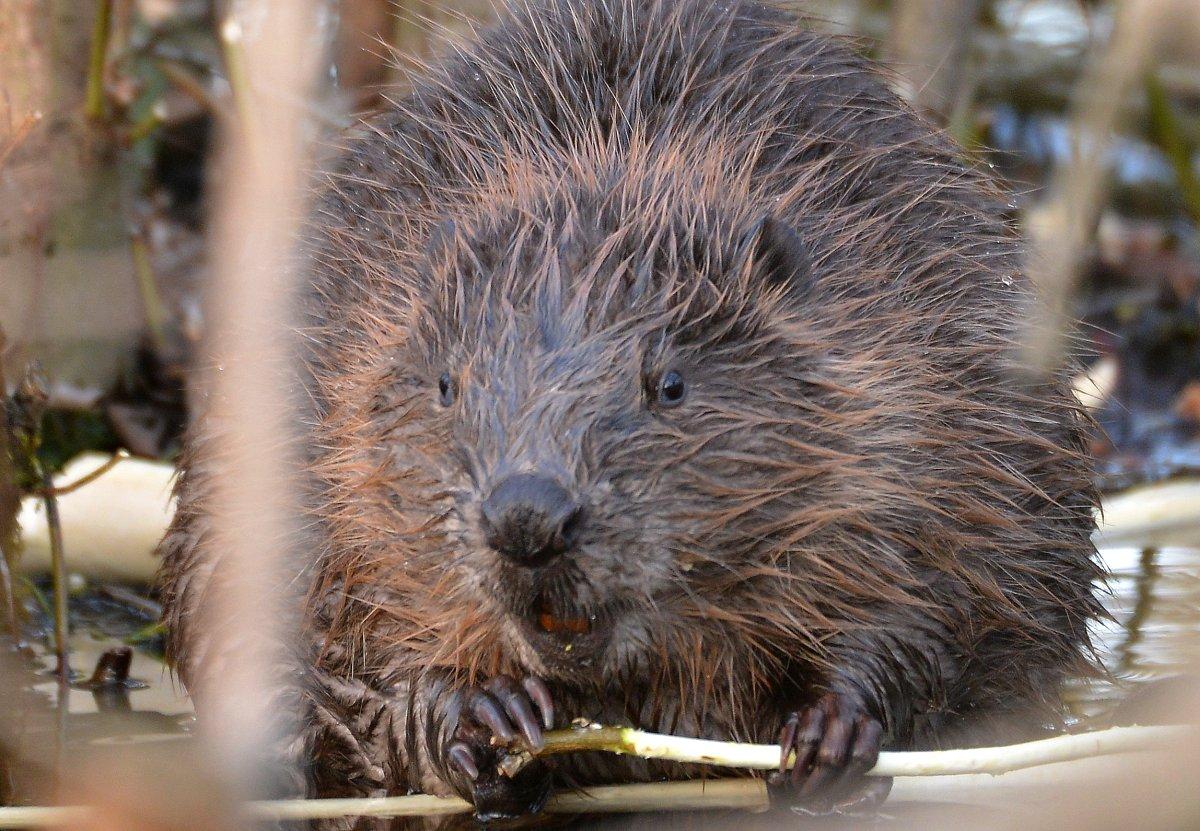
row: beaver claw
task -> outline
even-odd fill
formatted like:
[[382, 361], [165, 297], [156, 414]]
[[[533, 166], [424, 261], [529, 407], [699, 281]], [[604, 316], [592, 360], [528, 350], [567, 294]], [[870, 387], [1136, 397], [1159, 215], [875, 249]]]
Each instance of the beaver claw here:
[[[891, 787], [891, 779], [874, 779], [864, 782], [864, 776], [878, 761], [883, 733], [882, 723], [867, 712], [861, 699], [848, 694], [826, 693], [808, 708], [788, 714], [780, 733], [781, 758], [779, 770], [771, 775], [769, 782], [778, 791], [787, 790], [816, 812], [822, 813], [866, 809], [882, 803]], [[794, 752], [795, 765], [788, 772], [787, 763]]]
[[536, 759], [511, 778], [500, 771], [499, 764], [513, 745], [522, 744], [526, 749], [536, 751], [544, 745], [543, 731], [553, 728], [555, 714], [551, 694], [541, 679], [530, 677], [520, 683], [507, 676], [500, 676], [479, 687], [470, 687], [461, 691], [458, 721], [446, 750], [446, 762], [460, 780], [460, 790], [475, 806], [477, 820], [488, 821], [538, 813], [550, 794], [550, 770]]

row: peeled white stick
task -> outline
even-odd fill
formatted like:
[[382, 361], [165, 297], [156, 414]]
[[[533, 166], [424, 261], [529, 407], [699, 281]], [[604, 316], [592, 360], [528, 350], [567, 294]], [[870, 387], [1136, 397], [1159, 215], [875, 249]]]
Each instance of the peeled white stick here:
[[[1085, 734], [1062, 736], [1011, 746], [928, 752], [884, 752], [869, 775], [905, 777], [955, 776], [965, 774], [994, 774], [1115, 754], [1194, 746], [1200, 738], [1200, 728], [1189, 726], [1121, 727]], [[768, 807], [766, 788], [761, 778], [708, 780], [609, 786], [553, 795], [545, 810], [558, 813], [589, 813], [730, 808], [758, 810]], [[547, 733], [545, 753], [590, 749], [644, 755], [660, 759], [755, 769], [776, 769], [780, 748], [773, 745], [747, 745], [655, 735], [627, 728], [585, 727]], [[471, 806], [462, 799], [415, 795], [399, 797], [262, 801], [247, 804], [247, 814], [258, 819], [298, 820], [352, 816], [392, 817], [405, 816], [432, 816], [470, 812]], [[0, 808], [0, 829], [56, 826], [78, 821], [87, 808], [75, 807]], [[952, 802], [957, 779], [947, 779], [945, 798]]]
[[[1157, 726], [1153, 727], [1117, 727], [1095, 732], [1059, 736], [1016, 745], [937, 751], [886, 751], [881, 753], [878, 762], [866, 775], [886, 777], [947, 775], [985, 773], [996, 774], [1048, 764], [1124, 752], [1156, 750], [1179, 745], [1187, 740], [1200, 741], [1200, 729], [1188, 726]], [[745, 744], [679, 737], [650, 733], [631, 728], [590, 725], [547, 733], [540, 755], [595, 750], [661, 760], [770, 771], [779, 767], [780, 749], [778, 745]], [[515, 753], [506, 769], [511, 774], [531, 757]]]
[[[158, 562], [152, 555], [174, 511], [171, 492], [174, 467], [168, 464], [132, 458], [121, 461], [97, 480], [58, 498], [68, 571], [83, 574], [91, 578], [136, 583], [149, 582]], [[43, 500], [37, 496], [23, 499], [19, 519], [24, 549], [19, 567], [25, 573], [36, 574], [48, 571], [50, 564], [49, 534]], [[105, 464], [111, 458], [106, 454], [86, 453], [75, 458], [53, 479], [57, 488], [73, 483]]]
[[1118, 380], [1119, 366], [1114, 356], [1105, 356], [1086, 371], [1076, 376], [1072, 382], [1072, 390], [1079, 403], [1091, 412], [1100, 408], [1112, 393]]
[[1171, 480], [1133, 488], [1106, 497], [1094, 540], [1099, 547], [1129, 546], [1144, 547], [1155, 545], [1195, 545], [1200, 542], [1200, 479], [1192, 477]]

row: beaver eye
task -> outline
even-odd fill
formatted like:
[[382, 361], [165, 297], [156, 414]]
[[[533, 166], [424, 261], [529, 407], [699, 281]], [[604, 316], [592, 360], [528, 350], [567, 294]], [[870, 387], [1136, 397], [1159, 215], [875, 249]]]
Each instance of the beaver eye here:
[[444, 407], [448, 407], [453, 404], [455, 397], [455, 392], [453, 380], [449, 372], [445, 372], [440, 375], [438, 382], [439, 394], [439, 403]]
[[686, 393], [686, 384], [681, 374], [674, 370], [669, 370], [660, 377], [656, 393], [657, 403], [662, 406], [669, 407], [676, 406], [682, 402]]

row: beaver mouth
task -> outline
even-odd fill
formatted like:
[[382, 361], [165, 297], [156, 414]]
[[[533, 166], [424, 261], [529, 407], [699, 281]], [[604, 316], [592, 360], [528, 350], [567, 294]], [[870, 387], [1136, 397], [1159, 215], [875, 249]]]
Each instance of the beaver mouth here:
[[553, 603], [542, 593], [537, 596], [525, 615], [520, 617], [520, 627], [528, 643], [546, 657], [554, 657], [560, 660], [580, 659], [600, 651], [607, 640], [604, 626], [600, 625], [603, 615], [565, 609], [559, 604]]
[[594, 620], [594, 616], [590, 618], [582, 616], [572, 617], [558, 616], [543, 596], [539, 598], [535, 608], [536, 622], [543, 632], [554, 635], [565, 637], [576, 635], [586, 635], [591, 633]]

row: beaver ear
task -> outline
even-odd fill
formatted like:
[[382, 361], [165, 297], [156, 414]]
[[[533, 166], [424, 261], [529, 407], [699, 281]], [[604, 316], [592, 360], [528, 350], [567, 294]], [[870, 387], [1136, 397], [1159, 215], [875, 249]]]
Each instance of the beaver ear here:
[[748, 251], [756, 271], [771, 285], [783, 286], [790, 292], [803, 292], [810, 282], [812, 273], [811, 261], [807, 249], [799, 235], [792, 226], [768, 214], [754, 222], [743, 237], [743, 250]]

